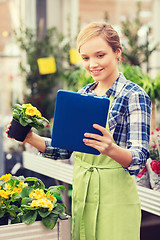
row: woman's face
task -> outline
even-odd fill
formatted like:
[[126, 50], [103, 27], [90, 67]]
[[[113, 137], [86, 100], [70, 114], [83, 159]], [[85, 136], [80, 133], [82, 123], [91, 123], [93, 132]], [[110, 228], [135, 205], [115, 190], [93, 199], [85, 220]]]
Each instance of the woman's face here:
[[80, 53], [83, 61], [83, 65], [85, 68], [93, 78], [96, 81], [102, 82], [105, 81], [113, 81], [113, 78], [117, 77], [118, 69], [117, 58], [120, 57], [121, 51], [119, 48], [115, 53], [105, 40], [100, 36], [98, 36], [90, 39], [80, 47]]

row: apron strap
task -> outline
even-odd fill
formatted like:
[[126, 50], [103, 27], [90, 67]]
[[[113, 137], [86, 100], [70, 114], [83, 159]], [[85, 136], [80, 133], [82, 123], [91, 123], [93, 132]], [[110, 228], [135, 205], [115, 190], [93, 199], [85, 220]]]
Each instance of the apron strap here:
[[93, 171], [96, 177], [97, 188], [96, 189], [97, 203], [95, 208], [94, 217], [94, 237], [96, 234], [96, 226], [98, 213], [99, 207], [99, 188], [100, 178], [98, 170], [95, 166], [93, 166], [89, 165], [91, 166], [87, 168], [83, 168], [85, 169], [84, 175], [83, 175], [85, 179], [86, 185], [84, 185], [84, 195], [82, 210], [80, 225], [80, 239], [86, 240], [85, 228], [84, 221], [84, 214], [85, 204], [88, 193], [88, 190], [90, 179]]

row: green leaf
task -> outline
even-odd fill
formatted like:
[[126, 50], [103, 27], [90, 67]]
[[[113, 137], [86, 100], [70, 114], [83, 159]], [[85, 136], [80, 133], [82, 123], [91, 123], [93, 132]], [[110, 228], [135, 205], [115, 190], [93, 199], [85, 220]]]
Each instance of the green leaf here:
[[49, 122], [46, 118], [42, 117], [41, 118], [42, 120], [49, 124]]
[[16, 217], [16, 215], [17, 215], [15, 210], [13, 209], [7, 209], [7, 211], [10, 215], [12, 217]]
[[5, 181], [4, 180], [0, 180], [0, 186], [2, 186], [3, 185]]
[[57, 188], [61, 190], [66, 190], [66, 189], [63, 185], [59, 185]]
[[42, 219], [42, 222], [47, 229], [53, 229], [55, 226], [58, 219], [58, 215], [51, 213], [51, 214], [47, 216], [47, 217]]
[[26, 206], [32, 202], [34, 200], [32, 198], [24, 197], [21, 202], [21, 207], [22, 205]]
[[44, 184], [40, 179], [33, 177], [28, 177], [24, 180], [27, 181], [34, 181], [37, 189], [38, 188], [45, 190], [43, 189], [45, 189], [45, 185]]
[[5, 212], [6, 211], [2, 210], [0, 212], [0, 218], [2, 218], [4, 216]]
[[11, 205], [10, 209], [16, 212], [21, 212], [21, 210], [18, 206], [14, 205]]
[[32, 192], [33, 188], [29, 186], [27, 186], [23, 188], [21, 194], [22, 198], [29, 197], [29, 194]]
[[15, 108], [21, 111], [23, 109], [21, 105], [19, 104], [15, 104], [14, 107]]
[[63, 218], [66, 217], [66, 213], [67, 215], [71, 215], [68, 213], [68, 211], [65, 205], [60, 203], [57, 203], [56, 206], [52, 211], [52, 213], [56, 214], [60, 217], [62, 218], [63, 216]]
[[42, 208], [38, 210], [39, 215], [43, 218], [47, 217], [50, 213], [51, 215], [51, 213], [52, 212], [48, 211], [48, 207], [47, 209]]
[[61, 205], [62, 205], [65, 210], [65, 214], [70, 215], [68, 211], [66, 206], [62, 203]]
[[24, 182], [25, 179], [24, 176], [13, 176], [10, 178], [16, 180], [20, 182]]
[[20, 217], [19, 216], [15, 217], [17, 218], [11, 219], [11, 224], [21, 223], [22, 222]]
[[23, 126], [27, 126], [28, 124], [28, 122], [21, 117], [19, 120], [20, 124]]
[[14, 193], [12, 196], [11, 202], [15, 202], [18, 201], [18, 203], [21, 199], [21, 193]]
[[48, 188], [48, 192], [49, 192], [58, 196], [62, 195], [61, 194], [61, 191], [59, 190], [65, 190], [66, 188], [62, 185], [58, 185], [60, 186], [52, 186]]
[[25, 212], [22, 218], [22, 222], [26, 223], [27, 224], [32, 224], [36, 221], [37, 215], [37, 211], [28, 211], [26, 214]]

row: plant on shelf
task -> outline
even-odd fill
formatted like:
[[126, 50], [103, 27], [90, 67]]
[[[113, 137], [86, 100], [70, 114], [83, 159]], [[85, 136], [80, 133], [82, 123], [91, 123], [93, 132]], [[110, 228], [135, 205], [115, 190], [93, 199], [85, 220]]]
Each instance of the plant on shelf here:
[[16, 218], [18, 213], [20, 213], [21, 212], [20, 205], [22, 198], [20, 194], [23, 188], [27, 186], [27, 183], [24, 183], [24, 177], [18, 177], [20, 178], [14, 177], [10, 174], [7, 174], [0, 177], [0, 219], [6, 217]]
[[61, 190], [65, 190], [65, 187], [63, 185], [57, 186], [51, 186], [46, 190], [44, 183], [39, 179], [32, 177], [24, 178], [23, 176], [17, 177], [13, 176], [10, 174], [5, 174], [0, 179], [0, 218], [2, 218], [7, 214], [8, 214], [12, 224], [17, 223], [33, 224], [37, 220], [42, 221], [45, 227], [49, 229], [53, 229], [57, 222], [58, 218], [65, 219], [68, 213], [66, 207], [63, 203], [58, 203], [56, 197], [61, 195]]
[[[160, 161], [160, 128], [158, 128], [154, 129], [152, 132], [151, 130], [150, 145], [149, 144], [150, 151], [150, 158], [155, 161]], [[157, 173], [160, 174], [160, 167], [158, 170], [157, 168]]]
[[150, 159], [148, 160], [148, 164], [147, 164], [150, 176], [151, 187], [155, 190], [156, 190], [160, 191], [160, 128], [157, 128], [153, 130], [152, 129], [151, 134], [149, 147], [150, 153]]

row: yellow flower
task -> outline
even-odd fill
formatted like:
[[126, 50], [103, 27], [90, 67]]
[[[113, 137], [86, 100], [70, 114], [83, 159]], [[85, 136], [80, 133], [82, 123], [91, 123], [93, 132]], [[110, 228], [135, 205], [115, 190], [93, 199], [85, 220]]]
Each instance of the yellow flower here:
[[13, 190], [12, 194], [13, 193], [19, 193], [23, 190], [22, 189], [18, 187], [14, 187]]
[[36, 116], [41, 117], [42, 116], [39, 110], [36, 111]]
[[0, 178], [0, 180], [7, 181], [11, 178], [12, 175], [10, 174], [4, 174], [6, 175], [2, 175]]
[[37, 108], [35, 107], [27, 107], [26, 112], [25, 110], [26, 115], [31, 116], [35, 116], [36, 114]]
[[7, 199], [10, 197], [8, 196], [12, 194], [12, 191], [9, 190], [9, 191], [0, 190], [0, 197], [2, 197], [6, 199]]
[[23, 104], [22, 107], [29, 108], [27, 107], [32, 107], [32, 105], [30, 104]]
[[46, 198], [46, 195], [42, 189], [37, 189], [35, 190], [31, 190], [33, 191], [29, 194], [29, 198], [41, 199]]
[[37, 200], [33, 200], [31, 204], [31, 207], [45, 207], [50, 208], [47, 210], [51, 211], [52, 211], [52, 210], [54, 207], [53, 203], [49, 200], [47, 199], [39, 199]]
[[50, 193], [47, 193], [46, 196], [48, 198], [52, 201], [55, 201], [56, 199], [57, 198], [53, 196], [55, 195], [51, 195]]
[[34, 107], [30, 106], [32, 107], [27, 107], [25, 113], [27, 114], [25, 115], [32, 116], [36, 116], [41, 117], [41, 114], [39, 110], [38, 111], [36, 107]]
[[5, 189], [8, 190], [6, 189], [11, 189], [11, 185], [9, 184], [5, 184]]
[[24, 187], [28, 186], [28, 183], [20, 182], [19, 181], [19, 186], [20, 184], [23, 188]]

